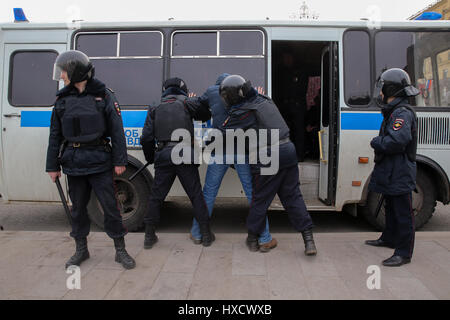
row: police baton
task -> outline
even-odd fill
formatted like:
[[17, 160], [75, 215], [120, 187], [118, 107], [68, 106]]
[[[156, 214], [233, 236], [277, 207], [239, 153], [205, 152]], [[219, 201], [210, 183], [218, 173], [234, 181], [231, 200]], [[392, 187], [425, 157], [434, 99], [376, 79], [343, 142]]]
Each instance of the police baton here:
[[385, 199], [384, 195], [382, 194], [376, 208], [375, 214], [375, 218], [376, 220], [381, 210], [381, 208]]
[[55, 181], [62, 203], [70, 225], [72, 225], [72, 218], [71, 213], [66, 200], [63, 190], [58, 177], [57, 177]]
[[131, 176], [129, 177], [128, 181], [131, 181], [139, 174], [149, 165], [150, 165], [150, 162], [148, 162], [140, 168]]

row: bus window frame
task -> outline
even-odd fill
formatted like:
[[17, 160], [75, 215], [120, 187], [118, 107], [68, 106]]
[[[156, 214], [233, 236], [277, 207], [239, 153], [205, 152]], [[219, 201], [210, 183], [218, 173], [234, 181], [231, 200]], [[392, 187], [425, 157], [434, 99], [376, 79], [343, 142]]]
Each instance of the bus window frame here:
[[[71, 40], [70, 47], [74, 51], [76, 47], [76, 39], [78, 35], [83, 34], [106, 34], [117, 33], [118, 40], [116, 46], [116, 56], [104, 57], [89, 57], [92, 61], [99, 60], [107, 60], [146, 59], [162, 59], [162, 66], [161, 83], [163, 83], [165, 76], [166, 64], [167, 64], [164, 53], [165, 53], [166, 37], [167, 36], [164, 29], [156, 27], [157, 28], [150, 27], [146, 28], [128, 28], [124, 29], [112, 28], [101, 28], [79, 29], [74, 31], [71, 36]], [[120, 52], [120, 39], [119, 33], [140, 33], [143, 32], [158, 32], [161, 36], [161, 56], [117, 56]], [[132, 105], [128, 104], [121, 104], [121, 108], [124, 110], [145, 110], [150, 106], [147, 104]]]
[[[376, 58], [375, 54], [376, 40], [376, 35], [380, 32], [412, 32], [416, 33], [425, 32], [445, 32], [450, 33], [449, 29], [439, 28], [422, 28], [415, 27], [411, 28], [382, 28], [372, 31], [373, 35], [372, 42], [373, 40], [373, 62], [372, 60], [373, 66], [372, 66], [374, 73], [375, 78], [376, 76]], [[440, 106], [412, 106], [413, 109], [418, 112], [450, 112], [450, 107]], [[436, 72], [435, 65], [437, 68], [437, 53], [430, 56], [432, 61], [433, 75], [434, 77]], [[438, 97], [440, 104], [440, 96], [436, 96]], [[437, 87], [439, 83], [438, 84], [434, 87]], [[374, 82], [376, 80], [373, 78]]]
[[[185, 58], [189, 59], [202, 58], [259, 58], [266, 58], [266, 35], [265, 31], [258, 28], [248, 29], [244, 29], [238, 28], [234, 29], [228, 28], [223, 29], [219, 28], [209, 29], [193, 29], [184, 28], [180, 29], [172, 30], [170, 37], [170, 47], [169, 58], [172, 59]], [[263, 51], [261, 55], [220, 55], [220, 32], [260, 32], [262, 35], [262, 49]], [[185, 55], [187, 56], [179, 55], [173, 55], [173, 45], [174, 35], [177, 33], [208, 33], [206, 32], [216, 33], [216, 55]]]
[[[52, 49], [19, 49], [12, 52], [9, 58], [9, 64], [8, 87], [8, 101], [9, 105], [15, 108], [39, 108], [37, 107], [45, 108], [49, 108], [54, 106], [54, 102], [50, 105], [41, 105], [37, 104], [27, 105], [17, 105], [12, 103], [12, 90], [13, 68], [13, 60], [16, 54], [20, 53], [29, 52], [37, 52], [56, 53], [56, 56], [59, 56], [59, 51]], [[55, 101], [56, 99], [56, 94], [58, 91], [59, 86], [59, 82], [55, 80]]]
[[371, 32], [371, 30], [363, 28], [348, 28], [342, 33], [342, 37], [341, 41], [342, 45], [342, 51], [343, 55], [342, 59], [343, 65], [342, 64], [343, 84], [342, 82], [343, 90], [343, 98], [345, 105], [353, 109], [360, 108], [365, 110], [371, 107], [372, 101], [367, 104], [361, 105], [357, 105], [349, 104], [346, 100], [346, 95], [347, 89], [345, 83], [346, 75], [345, 66], [346, 68], [345, 55], [345, 46], [344, 37], [347, 32], [357, 31], [364, 32], [368, 35], [369, 53], [369, 69], [370, 75], [369, 73], [370, 91], [371, 95], [372, 95], [374, 84], [375, 84], [373, 74], [372, 61], [374, 53], [374, 47], [373, 38]]
[[[172, 28], [167, 30], [170, 35], [170, 41], [167, 42], [168, 48], [168, 70], [170, 70], [170, 63], [171, 59], [182, 59], [203, 58], [207, 58], [206, 56], [194, 56], [190, 57], [172, 56], [172, 48], [173, 40], [172, 35], [176, 32], [182, 31], [187, 32], [191, 32], [195, 31], [199, 32], [230, 31], [258, 31], [262, 32], [263, 36], [263, 56], [258, 56], [258, 58], [264, 59], [264, 65], [265, 69], [264, 74], [265, 78], [264, 81], [265, 91], [264, 95], [268, 95], [269, 70], [268, 57], [268, 45], [269, 41], [266, 40], [268, 39], [267, 30], [264, 28], [259, 26], [231, 27], [226, 27], [222, 28], [218, 27], [212, 28], [207, 26], [205, 27], [186, 27]], [[227, 58], [237, 58], [254, 57], [252, 56], [212, 56], [208, 58], [222, 58], [222, 59]], [[166, 76], [170, 76], [168, 72]]]
[[[89, 56], [89, 59], [93, 60], [108, 59], [162, 59], [164, 51], [164, 33], [160, 30], [138, 30], [134, 31], [130, 30], [117, 30], [115, 31], [82, 31], [74, 33], [72, 48], [76, 48], [77, 39], [80, 35], [91, 34], [89, 35], [98, 34], [116, 34], [117, 38], [116, 49], [116, 56]], [[120, 36], [123, 32], [123, 34], [130, 33], [159, 33], [161, 36], [161, 54], [158, 56], [120, 56]]]

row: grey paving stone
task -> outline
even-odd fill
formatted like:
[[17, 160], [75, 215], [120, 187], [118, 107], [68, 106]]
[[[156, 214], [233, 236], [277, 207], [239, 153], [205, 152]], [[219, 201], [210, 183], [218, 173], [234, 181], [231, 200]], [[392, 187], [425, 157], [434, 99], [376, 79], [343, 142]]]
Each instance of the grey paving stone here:
[[299, 258], [293, 250], [285, 251], [282, 243], [280, 243], [280, 247], [273, 250], [265, 255], [267, 274], [269, 289], [270, 299], [310, 299], [310, 294], [309, 294], [304, 275], [299, 263]]
[[165, 272], [179, 273], [181, 272], [193, 274], [196, 270], [199, 258], [202, 251], [203, 246], [197, 246], [192, 243], [183, 241], [176, 243], [172, 249], [170, 254], [164, 266], [162, 271]]
[[123, 270], [105, 269], [94, 269], [85, 276], [81, 278], [81, 289], [75, 289], [68, 291], [66, 295], [62, 298], [65, 300], [77, 300], [81, 299], [86, 300], [91, 300], [104, 299], [115, 284], [118, 280], [121, 275], [124, 271]]
[[270, 298], [269, 291], [269, 286], [268, 281], [266, 276], [258, 276], [248, 275], [244, 276], [241, 275], [237, 276], [232, 276], [229, 286], [227, 286], [228, 293], [226, 299], [247, 300], [267, 300]]
[[393, 295], [396, 299], [409, 300], [426, 300], [437, 299], [426, 287], [422, 282], [415, 278], [393, 277], [386, 284]]
[[244, 243], [241, 242], [233, 244], [232, 267], [232, 275], [236, 276], [249, 275], [257, 276], [266, 275], [266, 271], [264, 258], [264, 254], [257, 252], [250, 252], [247, 247]]
[[437, 243], [448, 250], [449, 252], [450, 250], [450, 239], [435, 239], [437, 240], [433, 240]]
[[188, 294], [193, 278], [193, 274], [186, 273], [161, 272], [158, 276], [153, 285], [147, 298], [151, 300], [176, 300], [187, 299]]
[[137, 267], [131, 270], [126, 270], [121, 276], [108, 294], [106, 299], [147, 299], [150, 293], [151, 288], [167, 260], [170, 253], [169, 248], [161, 248], [155, 247], [150, 250], [141, 250], [135, 258]]
[[188, 299], [200, 300], [217, 299], [226, 299], [231, 297], [230, 285], [231, 286], [230, 280], [232, 276], [232, 252], [213, 250], [212, 251], [204, 250], [200, 258], [198, 266], [191, 286], [189, 292]]
[[1, 284], [9, 289], [9, 294], [19, 299], [26, 296], [31, 297], [45, 297], [53, 299], [61, 299], [67, 291], [66, 281], [69, 274], [66, 273], [64, 268], [59, 267], [37, 266], [30, 266], [26, 267], [9, 279], [7, 279]]

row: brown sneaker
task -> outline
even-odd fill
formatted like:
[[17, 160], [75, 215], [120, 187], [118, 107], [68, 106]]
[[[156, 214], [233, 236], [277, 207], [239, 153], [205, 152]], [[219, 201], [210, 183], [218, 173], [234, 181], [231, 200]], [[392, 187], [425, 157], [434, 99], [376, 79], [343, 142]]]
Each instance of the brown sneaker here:
[[192, 234], [190, 234], [190, 238], [193, 242], [194, 244], [198, 245], [202, 243], [202, 239], [198, 239], [194, 238]]
[[272, 249], [276, 247], [278, 243], [276, 239], [274, 238], [272, 238], [272, 240], [266, 243], [260, 244], [259, 247], [260, 247], [259, 251], [262, 252], [268, 252]]

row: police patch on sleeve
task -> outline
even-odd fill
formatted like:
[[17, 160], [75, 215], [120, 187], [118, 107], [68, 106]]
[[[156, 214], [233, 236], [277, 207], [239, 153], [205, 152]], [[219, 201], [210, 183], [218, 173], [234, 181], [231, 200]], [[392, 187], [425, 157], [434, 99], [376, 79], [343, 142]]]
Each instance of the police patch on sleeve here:
[[120, 116], [121, 114], [120, 106], [119, 106], [118, 102], [114, 102], [114, 106], [117, 114]]
[[397, 119], [394, 121], [393, 128], [396, 131], [402, 128], [403, 124], [404, 124], [404, 120], [402, 119]]

